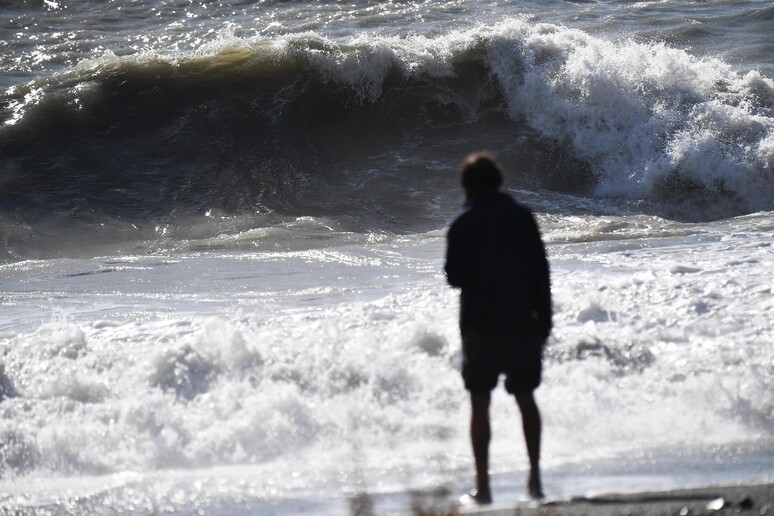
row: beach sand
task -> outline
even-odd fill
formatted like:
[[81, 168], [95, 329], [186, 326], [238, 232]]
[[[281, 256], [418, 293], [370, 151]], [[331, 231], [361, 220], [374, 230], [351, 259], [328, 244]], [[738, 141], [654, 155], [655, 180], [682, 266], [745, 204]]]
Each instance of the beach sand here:
[[499, 516], [606, 516], [717, 515], [737, 514], [744, 515], [774, 515], [774, 484], [759, 484], [738, 486], [719, 486], [652, 492], [630, 493], [614, 493], [574, 498], [567, 500], [552, 500], [539, 504], [531, 502], [509, 506], [495, 504], [489, 507], [443, 507], [426, 503], [430, 498], [416, 497], [412, 514], [427, 516], [454, 515]]

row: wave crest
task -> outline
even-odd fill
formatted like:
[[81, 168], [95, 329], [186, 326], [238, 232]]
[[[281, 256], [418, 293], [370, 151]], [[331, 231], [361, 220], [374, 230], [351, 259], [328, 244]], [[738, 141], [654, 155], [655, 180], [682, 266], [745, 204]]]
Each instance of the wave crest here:
[[774, 81], [753, 71], [744, 75], [718, 60], [703, 60], [664, 45], [605, 41], [576, 30], [514, 19], [430, 38], [362, 36], [337, 42], [312, 33], [272, 38], [225, 38], [190, 55], [146, 55], [124, 58], [107, 55], [60, 75], [17, 86], [3, 95], [5, 128], [0, 129], [0, 200], [7, 213], [104, 211], [111, 215], [155, 217], [181, 210], [279, 211], [287, 214], [332, 216], [353, 210], [353, 203], [386, 220], [400, 212], [417, 217], [433, 216], [422, 203], [404, 204], [414, 191], [434, 191], [443, 198], [457, 198], [455, 180], [448, 174], [465, 152], [488, 147], [509, 167], [517, 183], [562, 190], [584, 191], [603, 196], [658, 201], [687, 201], [684, 216], [698, 218], [774, 209]]

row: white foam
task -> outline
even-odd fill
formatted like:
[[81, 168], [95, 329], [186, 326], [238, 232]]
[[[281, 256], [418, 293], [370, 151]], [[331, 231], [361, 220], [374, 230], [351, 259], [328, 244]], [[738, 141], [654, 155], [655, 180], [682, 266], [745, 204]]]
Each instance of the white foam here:
[[[60, 476], [135, 472], [152, 476], [166, 469], [192, 469], [194, 477], [207, 476], [210, 466], [243, 466], [261, 478], [272, 479], [272, 492], [255, 485], [252, 496], [233, 481], [222, 488], [231, 495], [276, 500], [308, 493], [356, 492], [361, 485], [382, 492], [464, 478], [471, 471], [467, 427], [467, 401], [459, 376], [457, 294], [445, 286], [440, 271], [444, 241], [437, 233], [353, 245], [346, 234], [332, 253], [276, 252], [177, 254], [172, 260], [151, 256], [128, 257], [136, 269], [115, 268], [99, 278], [50, 274], [55, 270], [98, 269], [104, 258], [39, 262], [39, 267], [5, 267], [8, 300], [19, 331], [0, 340], [6, 379], [16, 392], [0, 402], [0, 428], [7, 479], [30, 476], [41, 478], [41, 497]], [[679, 224], [640, 217], [554, 217], [546, 227], [554, 281], [556, 328], [546, 354], [545, 383], [538, 392], [545, 428], [545, 472], [621, 465], [621, 457], [634, 457], [657, 470], [664, 457], [729, 450], [771, 442], [770, 320], [774, 313], [770, 274], [772, 262], [767, 231], [771, 213], [704, 225]], [[493, 398], [493, 472], [520, 476], [526, 465], [514, 401], [498, 389]], [[80, 295], [59, 297], [54, 305], [70, 314], [28, 329], [27, 315], [42, 313], [37, 300], [59, 290], [61, 280]], [[139, 487], [143, 497], [167, 499], [180, 488], [149, 481]], [[220, 486], [205, 486], [199, 496], [215, 496]], [[654, 230], [650, 239], [641, 235], [646, 225]], [[618, 234], [631, 232], [641, 236], [621, 239]]]

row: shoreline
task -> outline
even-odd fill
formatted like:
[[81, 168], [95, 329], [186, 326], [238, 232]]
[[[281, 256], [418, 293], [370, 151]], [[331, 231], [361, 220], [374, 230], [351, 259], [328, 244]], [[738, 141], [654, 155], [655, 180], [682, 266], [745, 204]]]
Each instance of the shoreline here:
[[577, 497], [564, 500], [549, 500], [539, 504], [535, 502], [525, 502], [509, 506], [496, 504], [490, 507], [478, 507], [453, 509], [449, 512], [417, 512], [417, 514], [468, 514], [482, 516], [557, 516], [582, 515], [615, 516], [619, 515], [640, 516], [673, 515], [677, 516], [723, 514], [774, 515], [774, 482], [748, 485], [724, 485], [693, 488], [680, 488], [656, 491], [610, 493]]
[[[131, 481], [120, 486], [107, 487], [85, 495], [78, 495], [69, 489], [66, 495], [50, 493], [47, 500], [30, 500], [20, 493], [0, 497], [0, 513], [44, 514], [157, 512], [162, 507], [180, 513], [193, 513], [194, 509], [203, 510], [209, 514], [232, 514], [236, 515], [263, 514], [276, 516], [301, 513], [309, 514], [359, 516], [653, 516], [739, 515], [746, 516], [774, 516], [774, 482], [769, 480], [747, 484], [710, 484], [698, 487], [633, 491], [614, 491], [577, 496], [549, 498], [540, 503], [526, 498], [517, 499], [504, 497], [487, 506], [463, 505], [458, 504], [459, 490], [450, 486], [402, 491], [390, 495], [362, 492], [336, 499], [303, 499], [272, 501], [260, 496], [252, 497], [243, 493], [222, 493], [218, 496], [191, 497], [185, 500], [176, 500], [173, 493], [184, 493], [181, 487], [195, 483], [193, 477], [167, 486], [166, 491], [148, 499], [136, 499], [136, 489], [143, 493], [142, 485]], [[211, 480], [224, 479], [223, 475], [214, 475]]]

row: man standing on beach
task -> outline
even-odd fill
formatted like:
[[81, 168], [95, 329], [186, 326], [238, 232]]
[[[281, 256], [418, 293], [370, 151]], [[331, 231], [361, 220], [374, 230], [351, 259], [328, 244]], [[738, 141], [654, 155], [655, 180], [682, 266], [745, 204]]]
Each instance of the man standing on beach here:
[[491, 391], [495, 388], [502, 373], [506, 375], [505, 388], [514, 396], [521, 413], [523, 430], [531, 468], [528, 483], [529, 494], [536, 498], [543, 497], [539, 465], [541, 430], [540, 414], [533, 395], [541, 380], [542, 347], [551, 332], [552, 316], [549, 271], [543, 243], [535, 220], [529, 209], [519, 204], [509, 195], [500, 191], [503, 179], [499, 165], [489, 155], [478, 153], [467, 157], [461, 168], [461, 181], [466, 197], [466, 210], [452, 223], [447, 236], [446, 275], [450, 286], [461, 288], [460, 322], [463, 354], [462, 375], [471, 399], [471, 438], [476, 467], [477, 486], [468, 496], [477, 503], [486, 504], [492, 501], [488, 470], [489, 443], [491, 436], [489, 413]]

